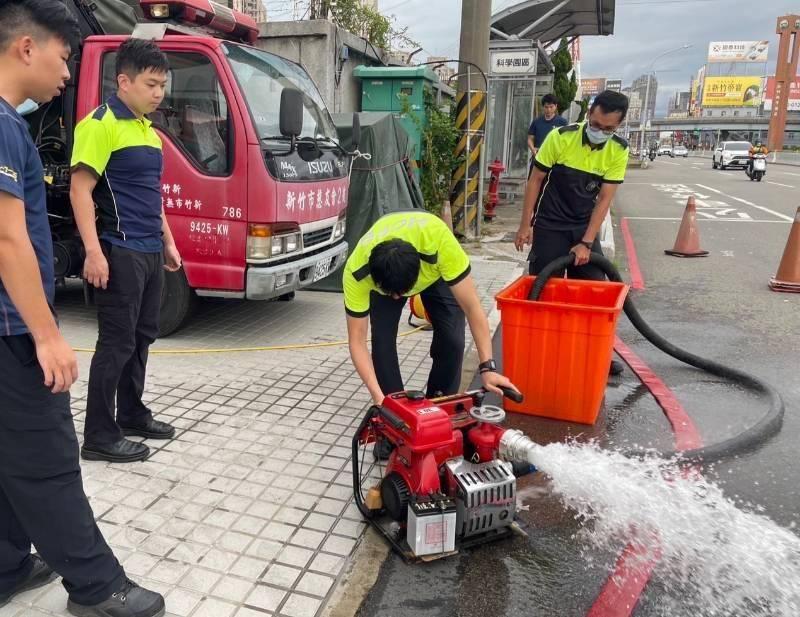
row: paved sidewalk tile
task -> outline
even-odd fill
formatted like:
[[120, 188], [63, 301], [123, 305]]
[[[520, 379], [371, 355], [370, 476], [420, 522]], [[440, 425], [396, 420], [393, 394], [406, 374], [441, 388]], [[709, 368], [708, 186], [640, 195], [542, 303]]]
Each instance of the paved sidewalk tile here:
[[[351, 364], [346, 345], [296, 350], [223, 354], [151, 355], [145, 400], [157, 417], [179, 428], [174, 441], [149, 441], [153, 456], [146, 462], [127, 465], [82, 462], [84, 485], [103, 534], [132, 578], [165, 594], [169, 617], [316, 617], [331, 596], [366, 528], [352, 501], [349, 442], [370, 400]], [[340, 341], [347, 337], [340, 295], [308, 292], [289, 303], [209, 302], [183, 331], [157, 343], [154, 349], [190, 349], [263, 346]], [[91, 348], [96, 337], [93, 310], [82, 306], [80, 287], [60, 292], [57, 302], [65, 334], [74, 346]], [[66, 594], [59, 582], [22, 595], [0, 611], [0, 617], [66, 616]], [[398, 351], [407, 387], [423, 388], [429, 368], [430, 332], [419, 332], [399, 338]], [[472, 266], [485, 310], [492, 310], [494, 294], [509, 280], [510, 263], [478, 259]], [[89, 354], [80, 354], [81, 379], [72, 389], [72, 407], [79, 438], [83, 429]]]

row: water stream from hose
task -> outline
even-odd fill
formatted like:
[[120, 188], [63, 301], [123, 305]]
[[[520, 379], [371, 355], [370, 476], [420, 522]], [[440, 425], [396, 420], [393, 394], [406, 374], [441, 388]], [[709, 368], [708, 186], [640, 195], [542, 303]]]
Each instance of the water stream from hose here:
[[781, 527], [763, 514], [758, 506], [738, 506], [722, 492], [721, 488], [693, 471], [661, 458], [629, 458], [620, 453], [601, 449], [594, 444], [556, 443], [530, 449], [529, 461], [550, 478], [551, 487], [582, 524], [578, 539], [589, 548], [615, 552], [630, 541], [643, 548], [642, 567], [646, 561], [657, 561], [654, 581], [666, 592], [657, 594], [655, 614], [673, 617], [797, 617], [800, 613], [800, 538], [794, 530]]

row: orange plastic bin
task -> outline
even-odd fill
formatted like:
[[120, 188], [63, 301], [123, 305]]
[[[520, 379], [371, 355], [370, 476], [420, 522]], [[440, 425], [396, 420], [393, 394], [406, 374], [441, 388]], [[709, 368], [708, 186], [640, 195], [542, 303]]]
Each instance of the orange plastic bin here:
[[521, 405], [505, 399], [505, 410], [593, 425], [599, 413], [608, 378], [617, 321], [625, 300], [629, 287], [623, 283], [554, 278], [547, 282], [538, 301], [527, 300], [535, 276], [523, 276], [496, 295], [496, 299], [501, 315], [503, 355], [503, 371], [525, 396]]

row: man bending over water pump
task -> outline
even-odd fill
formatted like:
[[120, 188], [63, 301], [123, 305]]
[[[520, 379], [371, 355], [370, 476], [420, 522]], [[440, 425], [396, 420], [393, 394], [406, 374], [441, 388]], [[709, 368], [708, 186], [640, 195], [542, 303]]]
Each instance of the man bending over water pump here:
[[[490, 329], [471, 275], [469, 259], [449, 228], [435, 215], [422, 211], [405, 211], [386, 215], [378, 220], [356, 245], [344, 269], [343, 281], [350, 353], [355, 367], [377, 406], [383, 402], [384, 396], [404, 389], [397, 353], [396, 340], [400, 318], [407, 297], [420, 294], [433, 326], [433, 337], [430, 352], [433, 363], [427, 384], [426, 397], [453, 394], [459, 390], [465, 341], [465, 317], [468, 322], [479, 354], [479, 368], [485, 389], [501, 394], [498, 386], [514, 388], [511, 382], [498, 372], [493, 358]], [[367, 347], [368, 322], [372, 330], [372, 354]]]

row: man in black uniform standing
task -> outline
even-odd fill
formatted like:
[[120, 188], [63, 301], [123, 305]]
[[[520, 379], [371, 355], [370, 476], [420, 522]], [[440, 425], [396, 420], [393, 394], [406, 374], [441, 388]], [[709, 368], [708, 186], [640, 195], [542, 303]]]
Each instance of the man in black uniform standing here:
[[[605, 280], [604, 272], [589, 262], [590, 252], [602, 253], [598, 235], [619, 186], [624, 181], [629, 154], [628, 142], [615, 134], [628, 111], [628, 97], [607, 89], [595, 98], [585, 122], [568, 125], [550, 132], [535, 157], [534, 168], [527, 184], [521, 221], [515, 241], [516, 250], [522, 251], [526, 244], [532, 244], [529, 256], [530, 274], [537, 274], [555, 259], [573, 253], [576, 259], [566, 272], [571, 278]], [[615, 375], [622, 371], [622, 364], [614, 360], [610, 372]]]
[[[77, 378], [77, 357], [59, 331], [53, 312], [54, 288], [53, 251], [48, 220], [43, 168], [26, 122], [15, 109], [28, 99], [42, 103], [59, 95], [70, 75], [66, 63], [80, 36], [77, 22], [59, 0], [3, 0], [0, 4], [0, 240], [0, 496], [0, 607], [20, 593], [45, 585], [60, 573], [69, 596], [68, 611], [79, 617], [155, 617], [165, 614], [164, 598], [131, 582], [101, 535], [83, 489], [75, 431], [70, 408], [69, 388]], [[30, 554], [32, 543], [40, 554]]]

